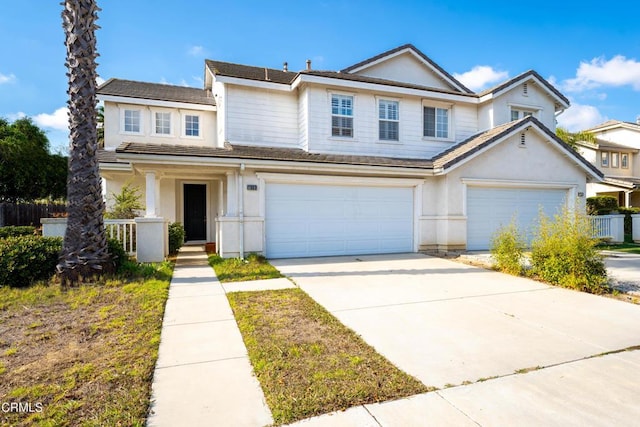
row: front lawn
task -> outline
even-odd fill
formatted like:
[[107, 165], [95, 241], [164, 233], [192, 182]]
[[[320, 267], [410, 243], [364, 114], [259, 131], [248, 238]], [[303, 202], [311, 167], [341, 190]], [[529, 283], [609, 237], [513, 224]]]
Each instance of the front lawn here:
[[261, 385], [276, 424], [286, 424], [294, 421], [359, 405], [404, 397], [433, 390], [398, 369], [299, 289], [288, 289], [275, 291], [227, 293], [257, 377]]
[[598, 249], [605, 250], [617, 251], [622, 252], [636, 254], [640, 254], [640, 245], [631, 243], [623, 243], [625, 244], [613, 245], [608, 245], [598, 246]]
[[28, 288], [0, 288], [0, 401], [4, 404], [19, 403], [23, 405], [20, 412], [0, 411], [0, 425], [35, 425], [58, 426], [75, 425], [98, 426], [110, 425], [143, 426], [146, 420], [150, 397], [152, 376], [157, 356], [163, 314], [172, 272], [172, 263], [164, 263], [156, 266], [129, 266], [127, 275], [138, 279], [117, 279], [82, 285], [62, 292], [57, 285], [38, 284]]
[[209, 263], [213, 268], [220, 282], [235, 282], [268, 279], [285, 277], [265, 259], [263, 256], [255, 254], [249, 254], [246, 259], [234, 258], [222, 258], [217, 255], [210, 255], [208, 258]]

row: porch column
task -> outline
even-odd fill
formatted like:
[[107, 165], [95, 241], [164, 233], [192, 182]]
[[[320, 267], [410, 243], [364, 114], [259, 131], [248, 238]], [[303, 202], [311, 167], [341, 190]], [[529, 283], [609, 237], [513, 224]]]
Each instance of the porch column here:
[[239, 191], [237, 183], [237, 172], [229, 172], [226, 174], [227, 190], [227, 200], [225, 216], [230, 216], [234, 217], [238, 215], [238, 191]]
[[146, 178], [146, 210], [145, 217], [149, 218], [156, 217], [156, 179], [155, 172], [151, 171], [152, 172], [146, 172], [145, 176]]
[[624, 206], [625, 208], [629, 208], [630, 206], [630, 198], [631, 192], [629, 191], [625, 191], [624, 194], [625, 194], [624, 198], [625, 196]]

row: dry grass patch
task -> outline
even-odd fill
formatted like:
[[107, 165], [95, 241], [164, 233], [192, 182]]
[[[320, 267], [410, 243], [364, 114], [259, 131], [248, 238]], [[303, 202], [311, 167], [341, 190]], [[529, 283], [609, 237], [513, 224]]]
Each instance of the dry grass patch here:
[[[62, 292], [59, 286], [42, 284], [23, 289], [0, 288], [0, 403], [21, 402], [31, 404], [32, 413], [14, 413], [0, 412], [0, 425], [93, 426], [115, 425], [141, 426], [145, 423], [149, 404], [151, 381], [158, 350], [161, 326], [172, 266], [167, 263], [153, 267], [141, 267], [137, 272], [147, 278], [110, 280], [94, 284], [87, 284]], [[128, 275], [136, 274], [136, 267], [129, 267]]]
[[288, 289], [275, 291], [230, 293], [228, 296], [256, 374], [261, 384], [276, 424], [283, 424], [333, 411], [346, 409], [352, 406], [394, 399], [433, 390], [398, 369], [299, 289]]

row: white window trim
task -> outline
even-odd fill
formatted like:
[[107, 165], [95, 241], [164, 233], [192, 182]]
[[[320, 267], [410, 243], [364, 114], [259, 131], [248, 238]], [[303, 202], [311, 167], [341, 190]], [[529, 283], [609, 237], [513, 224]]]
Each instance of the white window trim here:
[[[422, 135], [422, 141], [455, 141], [454, 114], [455, 113], [454, 104], [435, 101], [428, 99], [423, 99], [421, 103], [420, 117], [421, 125], [420, 135]], [[426, 107], [444, 109], [448, 109], [448, 137], [444, 138], [435, 136], [434, 137], [428, 136], [424, 136], [424, 108]]]
[[[328, 129], [329, 139], [343, 142], [346, 141], [357, 141], [357, 128], [356, 117], [357, 101], [357, 97], [355, 93], [344, 92], [338, 91], [328, 91], [328, 98], [327, 100], [328, 104], [329, 120]], [[332, 99], [334, 95], [339, 96], [348, 97], [352, 97], [353, 101], [352, 110], [352, 119], [353, 127], [352, 131], [353, 135], [351, 137], [345, 136], [334, 136], [332, 133], [332, 119], [333, 115], [332, 110]]]
[[[620, 166], [620, 153], [616, 152], [611, 152], [610, 155], [610, 163], [612, 168], [619, 168]], [[615, 158], [615, 162], [614, 160]]]
[[[191, 139], [203, 139], [203, 115], [196, 112], [181, 112], [181, 137]], [[186, 134], [186, 116], [194, 116], [198, 117], [198, 129], [199, 133], [197, 136], [191, 135]]]
[[[144, 116], [142, 108], [137, 108], [119, 107], [120, 113], [120, 134], [129, 135], [144, 135]], [[140, 132], [126, 131], [125, 129], [125, 111], [138, 111], [140, 115]]]
[[[152, 108], [150, 117], [151, 123], [151, 135], [155, 137], [162, 137], [169, 138], [174, 137], [174, 131], [175, 133], [174, 124], [174, 110], [162, 109], [158, 109]], [[169, 128], [169, 134], [160, 133], [156, 133], [156, 113], [170, 113]]]
[[[600, 156], [601, 160], [600, 165], [601, 163], [601, 167], [604, 167], [609, 168], [610, 166], [610, 157], [609, 152], [603, 151]], [[605, 154], [606, 156], [606, 165], [605, 162]]]
[[[375, 104], [376, 110], [375, 110], [377, 121], [377, 142], [381, 144], [389, 144], [396, 145], [401, 144], [402, 137], [401, 118], [402, 116], [400, 99], [396, 98], [375, 96]], [[398, 105], [398, 120], [396, 121], [398, 124], [398, 140], [380, 139], [380, 133], [379, 129], [380, 123], [383, 119], [379, 118], [379, 108], [380, 102], [396, 102]], [[395, 121], [393, 120], [384, 120], [387, 121]]]
[[[630, 160], [631, 156], [630, 157], [629, 153], [621, 153], [620, 156], [620, 165], [621, 169], [629, 169]], [[626, 162], [626, 166], [624, 165], [623, 164], [622, 160], [623, 156], [626, 156], [627, 161]]]
[[536, 119], [540, 119], [541, 116], [544, 109], [542, 106], [526, 104], [512, 103], [508, 103], [509, 111], [509, 121], [511, 121], [511, 115], [513, 110], [523, 111], [527, 112], [531, 112]]

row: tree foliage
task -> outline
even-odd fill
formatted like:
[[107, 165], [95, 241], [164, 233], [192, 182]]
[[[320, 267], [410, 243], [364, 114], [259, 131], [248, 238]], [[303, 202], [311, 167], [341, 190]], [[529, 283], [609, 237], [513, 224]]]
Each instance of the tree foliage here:
[[66, 197], [67, 163], [68, 159], [64, 156], [57, 154], [49, 154], [50, 145], [45, 133], [28, 118], [19, 119], [11, 123], [4, 119], [0, 118], [0, 201], [17, 202], [28, 202], [40, 199], [58, 199]]
[[113, 209], [107, 213], [104, 217], [116, 219], [133, 219], [138, 215], [138, 211], [144, 209], [144, 206], [141, 201], [142, 196], [140, 187], [136, 186], [129, 182], [122, 186], [120, 193], [112, 193], [111, 196], [114, 201]]
[[594, 143], [596, 142], [596, 138], [592, 133], [581, 131], [573, 133], [562, 127], [556, 127], [556, 136], [569, 145], [572, 149], [577, 150], [577, 143], [581, 141], [583, 142]]

